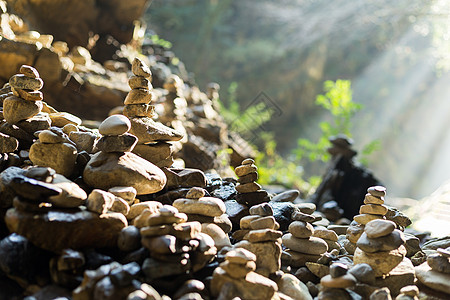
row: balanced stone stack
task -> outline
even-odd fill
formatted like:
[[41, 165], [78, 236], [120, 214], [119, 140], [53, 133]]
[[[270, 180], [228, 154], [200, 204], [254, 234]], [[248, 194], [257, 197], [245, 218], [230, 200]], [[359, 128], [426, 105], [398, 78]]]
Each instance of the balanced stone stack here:
[[353, 221], [348, 228], [346, 234], [347, 240], [344, 241], [344, 247], [350, 254], [354, 253], [356, 247], [356, 243], [362, 234], [364, 230], [365, 224], [373, 220], [378, 219], [384, 219], [384, 215], [388, 212], [388, 208], [384, 205], [384, 198], [386, 194], [386, 188], [382, 186], [374, 186], [368, 188], [368, 192], [365, 196], [364, 203], [360, 208], [360, 214], [353, 217]]
[[234, 299], [238, 297], [242, 299], [272, 299], [278, 288], [277, 284], [269, 279], [253, 271], [256, 269], [256, 257], [253, 253], [242, 248], [235, 248], [227, 253], [225, 257], [225, 261], [220, 264], [214, 271], [210, 286], [211, 294], [213, 297], [217, 297], [217, 299]]
[[352, 274], [348, 273], [348, 266], [344, 264], [340, 263], [333, 263], [330, 267], [330, 274], [327, 275], [321, 278], [320, 282], [321, 286], [321, 289], [317, 298], [323, 300], [346, 299], [354, 299], [351, 295], [347, 288], [352, 288], [357, 282], [357, 280]]
[[187, 215], [189, 221], [196, 221], [200, 222], [202, 227], [201, 231], [211, 236], [214, 240], [217, 248], [221, 249], [223, 247], [232, 245], [227, 234], [231, 230], [231, 226], [227, 225], [231, 223], [225, 213], [226, 209], [225, 205], [221, 199], [213, 197], [205, 197], [205, 189], [194, 187], [188, 191], [185, 198], [178, 199], [173, 202], [173, 206], [183, 213]]
[[103, 135], [97, 143], [97, 147], [100, 151], [93, 155], [87, 164], [83, 172], [83, 179], [85, 183], [92, 187], [104, 190], [119, 186], [128, 187], [133, 187], [138, 195], [155, 193], [163, 189], [167, 180], [166, 176], [162, 170], [150, 162], [131, 152], [137, 142], [137, 137], [128, 133], [131, 126], [129, 119], [121, 115], [112, 115], [103, 121], [99, 127], [99, 132]]
[[370, 265], [374, 271], [377, 278], [388, 274], [398, 265], [402, 262], [407, 252], [404, 245], [406, 241], [403, 232], [397, 229], [395, 223], [388, 220], [377, 219], [369, 222], [365, 225], [364, 231], [356, 243], [357, 247], [354, 253], [354, 257], [353, 259], [355, 264], [366, 263]]
[[236, 187], [237, 193], [236, 197], [236, 201], [244, 205], [251, 206], [259, 204], [270, 201], [267, 191], [261, 189], [261, 187], [256, 181], [258, 178], [257, 167], [254, 163], [253, 159], [248, 158], [242, 161], [241, 165], [235, 168], [235, 174], [239, 177], [238, 182], [239, 183]]
[[160, 121], [165, 124], [171, 123], [172, 127], [175, 120], [185, 120], [185, 116], [187, 108], [187, 104], [186, 100], [183, 96], [183, 90], [182, 92], [183, 85], [183, 81], [176, 75], [170, 75], [166, 81], [163, 85], [164, 89], [168, 91], [167, 95], [165, 96], [165, 100], [163, 104], [164, 108], [164, 115], [160, 116]]
[[152, 100], [153, 95], [151, 91], [152, 87], [151, 82], [151, 72], [147, 65], [139, 59], [135, 58], [132, 64], [132, 71], [134, 75], [129, 79], [129, 83], [131, 90], [126, 97], [124, 101], [125, 106], [123, 114], [129, 118], [131, 122], [131, 133], [138, 137], [138, 143], [134, 150], [135, 153], [160, 167], [168, 167], [172, 165], [173, 161], [173, 148], [169, 141], [179, 141], [184, 136], [175, 130], [151, 119], [155, 116], [154, 110], [154, 106], [149, 104]]
[[77, 159], [77, 150], [74, 144], [60, 128], [56, 127], [52, 127], [48, 130], [39, 131], [38, 138], [39, 138], [31, 147], [29, 153], [29, 157], [33, 164], [39, 166], [52, 168], [59, 174], [66, 176], [70, 176], [74, 171], [75, 166]]
[[281, 266], [281, 240], [282, 232], [276, 229], [279, 229], [279, 225], [273, 216], [273, 211], [271, 207], [268, 203], [264, 203], [250, 207], [250, 215], [242, 218], [240, 223], [241, 227], [241, 231], [248, 231], [243, 238], [244, 240], [237, 243], [234, 247], [244, 248], [255, 254], [257, 258], [256, 263], [256, 272], [264, 276], [268, 276], [278, 271]]
[[419, 281], [424, 285], [436, 291], [442, 292], [447, 294], [447, 296], [450, 295], [450, 247], [444, 248], [438, 248], [435, 253], [428, 255], [427, 261], [420, 265], [415, 268], [416, 275]]
[[150, 252], [150, 258], [145, 259], [142, 267], [147, 279], [151, 280], [172, 275], [177, 275], [186, 273], [190, 270], [195, 272], [204, 267], [207, 263], [213, 259], [217, 251], [214, 242], [210, 236], [201, 232], [201, 224], [198, 222], [187, 222], [187, 215], [179, 212], [174, 206], [165, 205], [159, 209], [159, 212], [155, 214], [150, 214], [147, 218], [140, 216], [141, 219], [145, 218], [147, 222], [145, 227], [140, 228], [141, 243]]
[[[290, 232], [282, 236], [283, 245], [287, 248], [286, 252], [291, 256], [291, 265], [295, 267], [300, 267], [305, 266], [306, 262], [315, 262], [320, 258], [322, 254], [328, 251], [328, 245], [326, 241], [319, 237], [314, 236], [315, 230], [311, 223], [317, 219], [312, 215], [296, 211], [292, 217], [294, 221], [289, 225], [288, 230]], [[335, 238], [327, 233], [327, 237], [329, 236], [330, 241]]]

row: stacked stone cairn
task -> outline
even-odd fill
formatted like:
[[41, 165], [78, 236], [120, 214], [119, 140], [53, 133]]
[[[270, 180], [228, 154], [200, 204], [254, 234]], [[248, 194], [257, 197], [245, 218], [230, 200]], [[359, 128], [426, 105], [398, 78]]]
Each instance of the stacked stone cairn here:
[[[216, 247], [219, 249], [226, 246], [232, 246], [227, 233], [232, 229], [228, 226], [225, 227], [225, 223], [221, 221], [228, 218], [225, 213], [226, 209], [225, 205], [222, 200], [214, 197], [205, 197], [205, 189], [194, 187], [188, 191], [185, 198], [178, 199], [173, 202], [173, 206], [188, 216], [188, 220], [198, 220], [201, 224], [201, 231], [211, 236], [214, 240]], [[214, 224], [215, 218], [220, 218], [218, 224]], [[221, 228], [223, 227], [228, 231], [226, 232]]]
[[419, 281], [424, 285], [436, 291], [442, 292], [450, 295], [450, 247], [444, 248], [438, 248], [435, 252], [428, 255], [427, 257], [427, 261], [420, 265], [415, 268], [416, 274]]
[[173, 275], [185, 274], [189, 271], [197, 271], [202, 268], [213, 259], [217, 251], [214, 242], [210, 236], [201, 232], [202, 228], [200, 222], [187, 222], [187, 218], [186, 214], [178, 212], [177, 208], [167, 205], [163, 205], [156, 214], [144, 211], [134, 223], [136, 226], [147, 225], [140, 228], [141, 243], [150, 252], [150, 257], [144, 260], [142, 268], [148, 280], [153, 280]]
[[[301, 267], [305, 266], [306, 262], [316, 262], [321, 256], [323, 254], [328, 251], [328, 243], [322, 238], [314, 236], [315, 231], [313, 225], [310, 223], [315, 221], [316, 217], [310, 214], [304, 213], [300, 211], [295, 211], [292, 216], [293, 221], [288, 228], [289, 233], [287, 233], [282, 237], [283, 245], [287, 248], [286, 252], [290, 255], [291, 261], [291, 265], [295, 267]], [[326, 230], [322, 230], [324, 234], [320, 234], [320, 236], [326, 236], [330, 242], [336, 238]]]
[[273, 216], [273, 211], [271, 207], [267, 202], [250, 207], [250, 215], [242, 218], [240, 223], [241, 227], [241, 232], [245, 233], [243, 240], [235, 244], [234, 247], [247, 249], [251, 252], [256, 254], [256, 272], [267, 277], [271, 274], [273, 274], [279, 270], [281, 266], [281, 240], [282, 232], [276, 229], [279, 229], [279, 225]]
[[347, 239], [343, 241], [343, 245], [349, 254], [353, 254], [355, 250], [357, 242], [364, 230], [365, 225], [369, 222], [376, 219], [385, 219], [384, 215], [388, 212], [388, 208], [384, 205], [384, 198], [386, 194], [386, 188], [382, 186], [374, 186], [368, 188], [368, 192], [365, 196], [364, 203], [360, 208], [360, 214], [354, 216], [353, 220], [347, 230], [346, 235]]
[[125, 106], [123, 114], [129, 118], [131, 122], [131, 133], [138, 137], [138, 143], [134, 149], [134, 152], [149, 161], [160, 167], [170, 167], [173, 162], [173, 148], [169, 141], [178, 141], [182, 139], [183, 135], [175, 130], [151, 119], [155, 116], [154, 106], [150, 105], [153, 95], [151, 81], [151, 72], [147, 65], [138, 58], [135, 58], [132, 64], [132, 71], [134, 75], [129, 80], [129, 85], [131, 89], [124, 101]]
[[381, 277], [388, 274], [398, 265], [402, 262], [406, 255], [406, 249], [404, 245], [406, 241], [402, 231], [396, 229], [396, 224], [392, 221], [380, 219], [376, 219], [369, 222], [365, 225], [364, 231], [356, 243], [357, 247], [354, 253], [353, 259], [355, 264], [366, 263], [370, 265], [374, 271], [376, 277]]
[[77, 158], [77, 149], [75, 145], [63, 131], [61, 128], [55, 127], [51, 127], [50, 129], [41, 131], [38, 134], [38, 139], [31, 147], [29, 153], [29, 157], [32, 163], [39, 166], [52, 168], [59, 174], [61, 174], [67, 177], [71, 175], [74, 171]]
[[122, 115], [112, 115], [103, 121], [99, 127], [99, 131], [103, 136], [97, 141], [97, 147], [100, 151], [93, 155], [84, 169], [83, 174], [83, 179], [85, 183], [92, 187], [106, 191], [111, 188], [120, 186], [125, 187], [131, 187], [135, 189], [137, 195], [156, 193], [164, 188], [167, 180], [166, 175], [156, 166], [132, 152], [137, 142], [137, 137], [127, 132], [132, 128], [129, 119]]
[[354, 299], [351, 295], [347, 288], [352, 288], [357, 283], [357, 279], [353, 275], [348, 272], [348, 266], [344, 264], [340, 263], [333, 263], [330, 267], [330, 273], [320, 279], [321, 288], [317, 299], [325, 300], [344, 299]]
[[227, 253], [225, 257], [225, 261], [220, 264], [214, 271], [210, 286], [211, 294], [213, 297], [217, 297], [217, 299], [234, 299], [238, 297], [242, 299], [272, 299], [278, 288], [277, 284], [269, 279], [255, 272], [257, 257], [251, 252], [242, 248], [235, 248]]
[[[160, 116], [160, 121], [164, 124], [170, 124], [173, 126], [177, 124], [173, 124], [175, 120], [185, 120], [185, 116], [187, 107], [187, 103], [182, 93], [183, 81], [176, 75], [170, 75], [166, 81], [163, 86], [168, 92], [163, 103], [164, 107], [164, 115]], [[174, 126], [179, 130], [177, 126]]]
[[270, 198], [268, 194], [256, 181], [258, 178], [257, 166], [254, 163], [254, 159], [247, 158], [242, 161], [241, 165], [235, 168], [235, 174], [239, 177], [238, 182], [239, 183], [236, 187], [237, 193], [236, 197], [236, 201], [240, 203], [249, 207], [266, 202], [270, 201]]

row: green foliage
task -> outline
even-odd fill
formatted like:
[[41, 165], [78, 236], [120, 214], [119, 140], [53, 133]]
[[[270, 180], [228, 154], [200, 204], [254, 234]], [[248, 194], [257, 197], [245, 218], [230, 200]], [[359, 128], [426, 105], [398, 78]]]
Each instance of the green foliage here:
[[167, 49], [170, 49], [172, 47], [172, 43], [159, 37], [158, 35], [154, 34], [155, 35], [151, 35], [150, 38], [154, 44], [158, 45]]

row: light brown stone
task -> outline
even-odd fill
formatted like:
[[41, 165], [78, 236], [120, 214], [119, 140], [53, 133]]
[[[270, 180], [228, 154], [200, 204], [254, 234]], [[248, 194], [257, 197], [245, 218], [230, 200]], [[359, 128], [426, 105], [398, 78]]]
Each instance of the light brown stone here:
[[76, 160], [77, 156], [77, 152], [76, 148], [72, 145], [67, 143], [53, 144], [44, 144], [39, 142], [35, 142], [30, 148], [29, 157], [33, 164], [38, 166], [49, 167], [55, 170], [57, 173], [67, 177], [71, 175], [74, 170]]
[[24, 100], [15, 96], [11, 96], [3, 100], [3, 116], [6, 121], [11, 124], [16, 124], [21, 121], [32, 117], [38, 114], [42, 110], [43, 106], [42, 101], [32, 101]]
[[387, 213], [388, 209], [386, 206], [382, 205], [367, 204], [361, 206], [360, 209], [359, 213], [362, 214], [368, 214], [379, 215], [383, 216]]
[[354, 221], [355, 221], [360, 224], [364, 225], [373, 220], [378, 219], [384, 219], [384, 217], [380, 215], [366, 214], [360, 214], [353, 217]]

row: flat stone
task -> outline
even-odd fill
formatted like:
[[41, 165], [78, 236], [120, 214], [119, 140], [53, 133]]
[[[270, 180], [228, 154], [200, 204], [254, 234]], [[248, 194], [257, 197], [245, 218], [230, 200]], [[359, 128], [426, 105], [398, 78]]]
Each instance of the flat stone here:
[[261, 217], [258, 215], [246, 215], [240, 219], [240, 228], [243, 229], [250, 229], [250, 222], [254, 220], [256, 220]]
[[251, 158], [248, 158], [244, 159], [241, 163], [241, 165], [250, 165], [255, 163], [255, 161]]
[[281, 231], [279, 231], [271, 229], [260, 229], [258, 230], [251, 230], [248, 234], [246, 238], [249, 242], [253, 243], [271, 241], [276, 241], [283, 236]]
[[42, 88], [44, 84], [43, 80], [40, 78], [35, 78], [29, 77], [23, 74], [17, 74], [12, 76], [9, 80], [9, 82], [10, 86], [16, 89], [20, 89], [31, 90], [36, 91], [42, 89]]
[[387, 235], [382, 237], [376, 238], [368, 238], [367, 234], [364, 232], [358, 240], [356, 244], [359, 248], [365, 252], [370, 252], [370, 253], [382, 251], [388, 251], [396, 249], [402, 245], [404, 245], [406, 241], [403, 232], [397, 229]]
[[418, 297], [419, 295], [419, 288], [415, 285], [407, 285], [409, 286], [404, 286], [404, 287], [400, 289], [400, 293], [410, 297]]
[[442, 273], [450, 274], [450, 261], [448, 257], [444, 256], [439, 253], [433, 253], [435, 254], [427, 255], [427, 259], [428, 264], [434, 272], [435, 271]]
[[147, 104], [151, 102], [153, 97], [153, 93], [149, 90], [148, 89], [136, 88], [137, 89], [132, 89], [127, 95], [124, 101], [125, 106], [126, 105], [135, 104]]
[[142, 104], [130, 104], [126, 105], [123, 109], [123, 115], [129, 118], [142, 117], [147, 117], [152, 118], [156, 116], [155, 107], [155, 106], [144, 103], [140, 103]]
[[409, 259], [405, 257], [396, 267], [389, 272], [388, 276], [378, 277], [376, 279], [374, 286], [381, 287], [388, 287], [394, 297], [399, 294], [402, 287], [415, 284], [416, 280], [415, 269], [412, 263]]
[[38, 78], [40, 77], [38, 72], [34, 67], [27, 65], [22, 65], [19, 70], [19, 72], [27, 77], [32, 78]]
[[147, 219], [147, 223], [146, 226], [152, 226], [170, 224], [174, 224], [183, 223], [187, 221], [187, 215], [183, 213], [176, 213], [172, 215], [166, 215], [159, 213], [161, 214], [156, 214], [152, 215]]
[[270, 198], [266, 190], [260, 190], [255, 192], [250, 193], [238, 194], [235, 197], [236, 201], [241, 204], [243, 204], [251, 207], [252, 206], [260, 204], [265, 202], [269, 202]]
[[52, 181], [52, 185], [61, 189], [62, 192], [58, 195], [48, 197], [50, 201], [54, 207], [68, 208], [72, 208], [77, 207], [84, 204], [87, 197], [86, 192], [75, 183], [63, 176], [59, 174], [55, 174]]
[[149, 143], [161, 141], [178, 141], [183, 138], [183, 134], [175, 130], [160, 123], [156, 122], [150, 118], [146, 117], [142, 118], [131, 118], [130, 121], [132, 126], [129, 132], [130, 133], [137, 136], [139, 140], [139, 143]]
[[0, 134], [0, 153], [8, 153], [13, 152], [18, 149], [19, 143], [17, 139], [8, 135], [1, 133]]
[[82, 121], [81, 119], [74, 115], [66, 112], [57, 112], [55, 113], [50, 113], [49, 115], [52, 122], [52, 126], [60, 127], [61, 128], [68, 124], [76, 125], [77, 126], [81, 125]]
[[143, 77], [151, 79], [152, 74], [149, 67], [140, 59], [136, 57], [133, 61], [132, 64], [132, 71], [134, 75]]
[[336, 242], [338, 241], [338, 237], [336, 233], [334, 231], [326, 229], [322, 229], [318, 228], [314, 230], [313, 236], [331, 241]]
[[277, 202], [293, 202], [300, 194], [301, 193], [297, 190], [290, 190], [283, 192], [274, 196], [272, 199], [272, 201]]
[[349, 225], [331, 225], [326, 228], [333, 231], [339, 236], [340, 235], [346, 235], [347, 230], [349, 227]]
[[450, 294], [450, 274], [447, 274], [434, 271], [430, 267], [427, 262], [426, 262], [416, 267], [415, 268], [416, 275], [419, 281], [426, 286], [432, 289], [448, 294]]
[[61, 189], [51, 184], [40, 181], [30, 178], [23, 176], [13, 177], [9, 183], [9, 187], [13, 189], [17, 195], [29, 200], [42, 201], [47, 200], [48, 197], [58, 195], [63, 192]]
[[294, 237], [299, 238], [308, 238], [313, 235], [314, 231], [314, 230], [313, 226], [309, 223], [304, 222], [300, 221], [293, 221], [289, 226], [289, 231]]
[[154, 201], [144, 201], [146, 202], [142, 202], [131, 205], [130, 210], [127, 216], [128, 219], [131, 220], [135, 218], [141, 214], [145, 209], [149, 210], [150, 214], [159, 214], [159, 209], [163, 206], [160, 202]]
[[242, 165], [235, 168], [235, 172], [238, 177], [241, 177], [247, 175], [251, 173], [257, 172], [257, 166], [253, 164], [249, 164], [251, 165]]
[[328, 246], [325, 241], [319, 238], [314, 237], [310, 237], [306, 239], [301, 239], [294, 237], [290, 232], [282, 237], [283, 244], [288, 248], [295, 251], [307, 254], [311, 254], [316, 255], [324, 253], [328, 250]]
[[391, 221], [387, 220], [378, 219], [368, 222], [365, 226], [364, 231], [367, 235], [367, 237], [372, 238], [376, 238], [385, 236], [390, 234], [397, 227], [395, 223]]
[[273, 216], [273, 210], [271, 206], [267, 203], [261, 203], [263, 204], [256, 205], [251, 207], [249, 210], [250, 215], [269, 216]]
[[297, 221], [301, 221], [311, 223], [309, 222], [313, 222], [317, 219], [312, 215], [303, 213], [299, 211], [295, 211], [292, 215], [292, 220]]
[[236, 185], [236, 189], [238, 193], [250, 193], [255, 192], [262, 189], [261, 185], [255, 182], [249, 182], [251, 183], [240, 184]]
[[258, 174], [257, 172], [253, 172], [246, 175], [242, 176], [238, 178], [238, 182], [241, 184], [244, 184], [254, 182], [257, 180], [258, 180]]
[[51, 120], [48, 114], [43, 112], [40, 112], [34, 116], [25, 120], [19, 121], [16, 125], [22, 129], [29, 133], [34, 133], [37, 131], [46, 130], [50, 128], [51, 124]]
[[162, 170], [146, 160], [130, 152], [120, 153], [111, 153], [99, 152], [93, 156], [86, 166], [83, 175], [84, 182], [93, 187], [107, 190], [112, 187], [119, 186], [131, 186], [135, 188], [138, 195], [156, 193], [164, 188], [167, 179]]
[[29, 157], [33, 164], [38, 166], [47, 167], [54, 169], [57, 173], [67, 177], [71, 175], [74, 170], [75, 164], [77, 157], [77, 152], [76, 148], [72, 145], [67, 143], [53, 144], [47, 144], [36, 142], [30, 147]]
[[108, 135], [104, 136], [99, 139], [96, 145], [99, 150], [105, 152], [109, 153], [118, 152], [131, 152], [134, 148], [138, 141], [137, 137], [131, 134], [126, 133], [118, 136]]
[[66, 212], [53, 210], [45, 213], [37, 214], [19, 211], [13, 208], [8, 210], [5, 217], [5, 221], [9, 230], [25, 237], [36, 246], [54, 252], [59, 252], [66, 248], [75, 249], [92, 248], [115, 247], [117, 244], [117, 239], [120, 232], [127, 224], [126, 218], [122, 214], [114, 213], [110, 213], [101, 215], [83, 210], [74, 210], [71, 212]]
[[381, 205], [384, 204], [384, 197], [376, 197], [372, 195], [369, 193], [368, 192], [365, 196], [364, 203], [367, 204]]
[[260, 217], [251, 221], [249, 225], [250, 225], [250, 229], [254, 230], [263, 229], [276, 229], [276, 222], [274, 217], [272, 216], [267, 216], [263, 217]]
[[384, 219], [383, 216], [370, 214], [360, 214], [353, 217], [353, 219], [358, 223], [364, 225], [373, 220], [380, 219]]
[[320, 255], [316, 255], [306, 254], [295, 251], [289, 249], [285, 251], [291, 256], [291, 261], [290, 265], [293, 267], [304, 267], [306, 264], [306, 262], [317, 262], [318, 260], [321, 256]]
[[355, 225], [351, 225], [347, 228], [346, 237], [349, 241], [355, 244], [357, 244], [356, 243], [364, 231], [365, 227], [365, 225], [359, 224]]
[[327, 275], [323, 277], [322, 277], [320, 282], [323, 287], [334, 288], [347, 288], [351, 287], [355, 285], [357, 281], [351, 274], [347, 274], [340, 277], [334, 278], [331, 277], [331, 275]]
[[313, 203], [299, 203], [294, 205], [301, 212], [305, 214], [311, 215], [312, 214], [316, 211], [316, 205]]
[[256, 255], [246, 249], [242, 248], [235, 248], [229, 251], [228, 251], [224, 259], [232, 263], [241, 264], [245, 264], [250, 261], [256, 261]]
[[32, 101], [24, 100], [15, 96], [11, 96], [3, 100], [3, 116], [6, 121], [11, 124], [15, 124], [21, 121], [32, 117], [38, 114], [42, 110], [43, 106], [42, 101]]
[[141, 88], [146, 89], [151, 89], [153, 88], [149, 79], [142, 76], [133, 76], [129, 78], [128, 83], [131, 89]]
[[130, 186], [119, 186], [108, 189], [108, 191], [118, 197], [120, 197], [126, 201], [129, 203], [127, 204], [132, 204], [134, 201], [137, 193], [136, 189]]
[[216, 217], [214, 216], [219, 216], [225, 213], [226, 209], [225, 205], [222, 200], [212, 197], [203, 197], [197, 200], [191, 199], [178, 199], [173, 202], [173, 206], [177, 208], [181, 212], [189, 214], [198, 214], [202, 215]]
[[131, 126], [131, 124], [128, 118], [122, 115], [112, 115], [107, 118], [100, 124], [99, 129], [100, 134], [105, 135], [113, 136], [116, 135], [120, 135], [124, 134], [130, 130]]
[[43, 99], [43, 93], [39, 91], [26, 90], [20, 89], [16, 89], [12, 88], [12, 91], [13, 95], [28, 101], [42, 101]]
[[406, 250], [404, 246], [400, 246], [399, 248], [394, 250], [388, 251], [384, 251], [372, 253], [367, 253], [363, 251], [357, 247], [354, 253], [354, 257], [353, 259], [355, 264], [366, 263], [370, 265], [374, 271], [376, 277], [388, 274], [392, 270], [402, 261], [406, 254]]
[[302, 282], [298, 278], [291, 274], [286, 273], [277, 281], [278, 287], [280, 292], [288, 296], [293, 299], [298, 300], [311, 300], [313, 299], [308, 290], [308, 287]]
[[367, 192], [376, 197], [384, 197], [386, 194], [386, 188], [382, 186], [372, 186], [367, 189]]
[[388, 209], [386, 206], [382, 205], [369, 204], [365, 204], [360, 207], [360, 209], [359, 213], [362, 214], [367, 214], [380, 215], [384, 216], [387, 213]]

